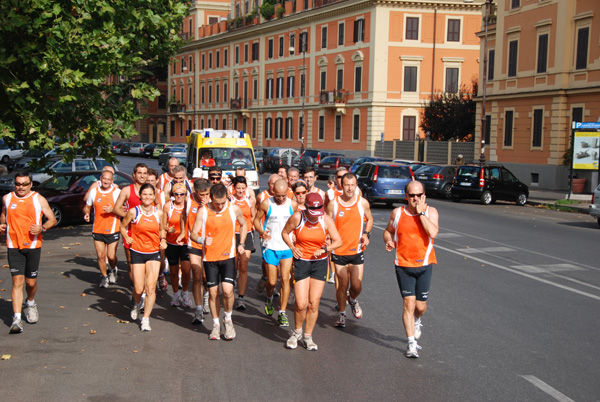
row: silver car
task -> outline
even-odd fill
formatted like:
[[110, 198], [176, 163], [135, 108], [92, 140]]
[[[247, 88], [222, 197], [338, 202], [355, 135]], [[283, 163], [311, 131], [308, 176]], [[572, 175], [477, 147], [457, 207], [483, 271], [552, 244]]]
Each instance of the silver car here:
[[589, 207], [589, 213], [590, 215], [598, 220], [598, 224], [600, 225], [600, 184], [594, 191], [591, 203]]

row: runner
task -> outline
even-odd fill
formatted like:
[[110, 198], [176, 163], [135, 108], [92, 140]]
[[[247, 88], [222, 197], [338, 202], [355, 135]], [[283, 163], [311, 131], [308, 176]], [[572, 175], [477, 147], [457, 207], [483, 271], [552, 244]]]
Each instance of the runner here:
[[180, 234], [177, 240], [178, 245], [183, 239], [187, 233], [188, 239], [188, 252], [190, 259], [193, 281], [192, 293], [196, 307], [192, 324], [197, 325], [203, 323], [203, 314], [208, 314], [209, 310], [208, 305], [209, 296], [207, 291], [203, 296], [203, 284], [206, 290], [205, 278], [202, 257], [203, 245], [195, 242], [191, 240], [191, 232], [199, 210], [204, 209], [210, 198], [210, 184], [207, 179], [199, 178], [194, 179], [194, 192], [187, 202], [186, 210], [182, 217], [183, 221], [181, 225], [185, 227], [185, 231]]
[[[28, 323], [33, 324], [38, 322], [39, 316], [37, 305], [34, 299], [37, 291], [37, 281], [39, 264], [41, 256], [42, 233], [56, 225], [57, 221], [46, 199], [32, 190], [32, 178], [30, 174], [25, 172], [17, 172], [14, 179], [15, 190], [2, 198], [2, 211], [0, 215], [0, 235], [6, 232], [8, 261], [12, 278], [12, 289], [11, 294], [13, 310], [13, 321], [9, 333], [23, 333], [22, 313], [23, 297], [23, 285], [28, 296], [25, 303], [25, 316]], [[42, 226], [42, 215], [46, 218], [46, 222]]]
[[303, 180], [307, 183], [308, 189], [308, 193], [316, 193], [320, 195], [322, 199], [325, 199], [326, 195], [324, 191], [320, 189], [315, 186], [316, 180], [316, 172], [315, 168], [311, 166], [307, 166], [304, 170], [303, 175]]
[[[357, 299], [361, 292], [364, 267], [364, 249], [369, 245], [370, 235], [373, 225], [373, 219], [368, 201], [356, 194], [357, 178], [353, 173], [346, 173], [342, 180], [344, 192], [330, 203], [327, 208], [328, 215], [332, 217], [343, 243], [342, 247], [332, 252], [331, 259], [334, 263], [338, 284], [336, 295], [339, 311], [338, 317], [335, 326], [344, 328], [346, 324], [346, 301], [348, 300], [355, 318], [360, 319], [362, 315], [362, 310]], [[347, 295], [349, 285], [349, 298]]]
[[[254, 225], [262, 239], [263, 251], [263, 258], [267, 265], [267, 275], [265, 313], [270, 317], [274, 312], [273, 301], [274, 291], [279, 272], [281, 276], [281, 292], [280, 307], [278, 317], [278, 325], [284, 327], [289, 326], [289, 321], [286, 312], [290, 289], [289, 280], [293, 255], [288, 245], [286, 245], [281, 237], [281, 231], [287, 221], [297, 209], [297, 203], [287, 198], [288, 182], [282, 179], [275, 181], [274, 189], [275, 195], [262, 202], [258, 208], [254, 221]], [[264, 216], [264, 223], [261, 227], [261, 221]]]
[[[95, 188], [97, 189], [101, 188], [101, 180], [98, 180], [95, 184], [97, 185], [92, 184], [89, 188], [84, 197], [84, 202], [87, 202], [88, 199], [91, 191]], [[114, 175], [115, 171], [113, 167], [109, 165], [107, 165], [102, 168], [102, 172], [109, 171]], [[112, 186], [117, 186], [113, 182]]]
[[290, 167], [286, 164], [282, 164], [284, 165], [279, 166], [277, 173], [281, 178], [287, 181], [288, 181], [288, 172]]
[[396, 276], [403, 300], [403, 322], [408, 341], [406, 357], [418, 358], [418, 351], [421, 347], [416, 342], [421, 337], [422, 318], [427, 309], [427, 304], [433, 267], [437, 262], [433, 244], [439, 230], [438, 222], [439, 218], [438, 211], [426, 204], [425, 190], [423, 184], [418, 181], [411, 181], [405, 188], [407, 205], [393, 210], [383, 235], [386, 251], [396, 249], [395, 262]]
[[166, 231], [162, 222], [163, 212], [154, 205], [155, 197], [155, 187], [148, 183], [144, 183], [140, 188], [140, 205], [130, 209], [121, 223], [121, 233], [126, 243], [130, 245], [131, 264], [133, 276], [133, 292], [134, 304], [131, 309], [130, 318], [135, 321], [139, 318], [142, 302], [142, 293], [146, 293], [144, 314], [140, 326], [141, 331], [151, 331], [149, 318], [156, 299], [156, 283], [158, 278], [160, 266], [160, 255], [159, 250], [167, 248], [166, 237]]
[[[256, 196], [254, 191], [251, 187], [247, 186], [245, 195], [248, 199], [252, 199], [255, 204], [256, 204]], [[247, 179], [246, 176], [246, 172], [245, 168], [241, 167], [237, 167], [235, 173], [235, 177], [243, 177]], [[229, 186], [228, 189], [230, 195], [233, 195], [235, 192], [234, 186]]]
[[298, 169], [294, 167], [290, 167], [288, 171], [287, 176], [288, 183], [290, 187], [291, 188], [300, 178], [300, 173]]
[[299, 180], [292, 186], [292, 190], [294, 193], [295, 200], [298, 205], [298, 209], [302, 209], [302, 210], [306, 209], [305, 206], [306, 198], [308, 190], [308, 187], [305, 181]]
[[[245, 178], [238, 176], [233, 179], [232, 187], [234, 188], [234, 193], [230, 198], [232, 204], [237, 206], [241, 209], [248, 226], [244, 252], [239, 254], [236, 259], [236, 270], [238, 274], [238, 297], [236, 307], [237, 310], [246, 310], [244, 298], [246, 292], [248, 279], [248, 272], [247, 272], [250, 255], [255, 252], [253, 225], [253, 218], [256, 213], [255, 202], [247, 196], [247, 182]], [[240, 227], [239, 222], [236, 222], [236, 244], [240, 244]]]
[[162, 189], [165, 194], [170, 194], [173, 184], [180, 183], [185, 185], [186, 193], [186, 197], [193, 193], [191, 182], [187, 178], [186, 168], [182, 165], [177, 165], [172, 170], [173, 179], [168, 183]]
[[[184, 183], [175, 183], [169, 196], [175, 199], [167, 201], [163, 209], [163, 226], [167, 230], [166, 241], [167, 242], [166, 255], [170, 269], [170, 278], [173, 294], [171, 301], [171, 306], [177, 307], [183, 304], [183, 308], [190, 308], [194, 305], [188, 291], [191, 278], [191, 268], [186, 237], [179, 238], [180, 233], [186, 234], [185, 227], [181, 225], [181, 221], [182, 215], [186, 207], [186, 189]], [[181, 270], [181, 291], [179, 288], [179, 276]]]
[[[234, 303], [234, 293], [235, 261], [234, 256], [236, 251], [241, 254], [244, 250], [247, 230], [247, 225], [240, 208], [230, 203], [227, 198], [227, 188], [222, 184], [214, 184], [210, 190], [211, 201], [197, 215], [190, 238], [200, 244], [204, 244], [204, 255], [203, 259], [210, 297], [209, 304], [213, 322], [213, 327], [208, 339], [219, 340], [221, 330], [219, 320], [220, 309], [219, 294], [219, 284], [221, 284], [223, 294], [225, 335], [225, 339], [232, 340], [236, 335], [232, 320], [232, 314]], [[236, 248], [235, 229], [235, 223], [236, 219], [240, 224], [240, 241]]]
[[[282, 232], [282, 238], [293, 252], [295, 269], [294, 273], [295, 285], [296, 306], [294, 312], [295, 329], [286, 343], [287, 348], [296, 349], [299, 340], [303, 339], [305, 346], [308, 350], [317, 350], [318, 348], [312, 337], [318, 316], [318, 311], [321, 297], [324, 289], [327, 270], [327, 253], [340, 247], [342, 242], [333, 221], [328, 215], [324, 215], [323, 200], [319, 194], [312, 193], [307, 195], [306, 202], [306, 210], [296, 211], [286, 224]], [[325, 244], [328, 234], [332, 241], [331, 245]], [[302, 335], [302, 327], [306, 321], [304, 337]], [[291, 231], [294, 235], [294, 242], [292, 242], [290, 236]]]
[[167, 163], [168, 170], [159, 177], [159, 182], [158, 186], [161, 191], [164, 191], [165, 186], [172, 181], [174, 177], [173, 173], [173, 169], [177, 166], [181, 165], [180, 164], [178, 159], [174, 157], [170, 157]]
[[[327, 207], [330, 202], [337, 197], [343, 194], [344, 190], [342, 184], [342, 179], [347, 172], [348, 174], [348, 169], [345, 167], [340, 167], [336, 170], [335, 179], [335, 185], [333, 188], [329, 188], [327, 192], [327, 196], [325, 199], [325, 207]], [[360, 188], [356, 187], [355, 193], [362, 196], [362, 192]]]
[[[260, 193], [257, 199], [256, 206], [257, 210], [264, 200], [274, 196], [274, 188], [275, 182], [282, 178], [277, 174], [272, 174], [269, 178], [267, 185], [267, 189]], [[261, 293], [265, 290], [267, 279], [267, 265], [263, 258], [261, 265], [262, 274], [256, 286], [256, 290]], [[260, 225], [262, 227], [262, 221]], [[264, 252], [264, 247], [262, 251]]]
[[[167, 200], [166, 199], [165, 193], [156, 187], [158, 175], [158, 172], [154, 169], [150, 168], [148, 171], [147, 178], [146, 182], [152, 184], [156, 191], [156, 195], [154, 203], [161, 211]], [[161, 259], [161, 263], [157, 285], [160, 290], [163, 291], [167, 290], [168, 284], [165, 276], [168, 272], [168, 267], [165, 261], [165, 250], [160, 249], [160, 253]]]
[[[90, 222], [90, 213], [93, 206], [94, 213], [94, 222], [92, 231], [92, 235], [97, 255], [98, 265], [102, 276], [99, 287], [108, 288], [109, 283], [116, 284], [116, 265], [117, 261], [116, 250], [120, 236], [120, 218], [113, 214], [114, 205], [121, 191], [118, 187], [113, 186], [114, 178], [114, 174], [109, 171], [104, 171], [100, 177], [101, 187], [93, 186], [83, 210], [84, 214], [84, 221]], [[107, 258], [111, 269], [107, 273]]]

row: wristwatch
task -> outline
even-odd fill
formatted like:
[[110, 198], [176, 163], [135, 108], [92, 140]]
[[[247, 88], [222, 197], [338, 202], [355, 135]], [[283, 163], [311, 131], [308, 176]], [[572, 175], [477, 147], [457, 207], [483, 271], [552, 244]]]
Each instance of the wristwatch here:
[[426, 215], [425, 211], [423, 211], [418, 215], [425, 216], [426, 216]]
[[371, 236], [371, 232], [364, 232], [363, 234], [367, 235], [367, 236], [369, 240]]
[[239, 243], [238, 246], [241, 246], [245, 248], [245, 244], [241, 243]]

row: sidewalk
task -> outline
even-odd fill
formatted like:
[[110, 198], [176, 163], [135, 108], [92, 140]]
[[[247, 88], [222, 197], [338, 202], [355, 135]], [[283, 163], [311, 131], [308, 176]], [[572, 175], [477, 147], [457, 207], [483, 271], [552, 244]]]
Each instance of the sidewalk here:
[[[567, 199], [568, 195], [568, 191], [555, 190], [547, 190], [539, 189], [533, 190], [530, 186], [529, 197], [527, 203], [534, 206], [544, 204], [555, 204], [558, 200]], [[569, 204], [564, 206], [577, 210], [580, 213], [588, 214], [589, 208], [592, 198], [592, 194], [587, 194], [571, 194], [570, 199], [571, 200], [580, 202], [577, 204]]]

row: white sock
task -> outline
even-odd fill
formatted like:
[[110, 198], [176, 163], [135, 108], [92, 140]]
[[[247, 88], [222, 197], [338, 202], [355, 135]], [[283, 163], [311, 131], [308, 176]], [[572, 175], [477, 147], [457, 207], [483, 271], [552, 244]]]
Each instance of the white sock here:
[[285, 313], [285, 310], [279, 310], [279, 314]]
[[188, 291], [182, 291], [182, 295], [185, 297], [188, 297]]
[[232, 312], [224, 312], [225, 319], [231, 320], [232, 314]]
[[409, 336], [408, 338], [408, 342], [410, 343], [414, 343], [412, 342], [416, 343], [415, 337], [413, 336]]
[[348, 296], [348, 300], [350, 304], [354, 304], [356, 303], [356, 299], [351, 298], [353, 297]]
[[196, 307], [196, 311], [203, 311], [203, 306], [201, 305], [197, 305]]
[[14, 316], [15, 319], [21, 319], [21, 313], [15, 313]]
[[35, 305], [35, 301], [34, 300], [30, 301], [28, 300], [30, 299], [26, 299], [26, 305], [27, 307], [31, 307]]
[[213, 318], [213, 326], [218, 325], [219, 325], [219, 318]]

